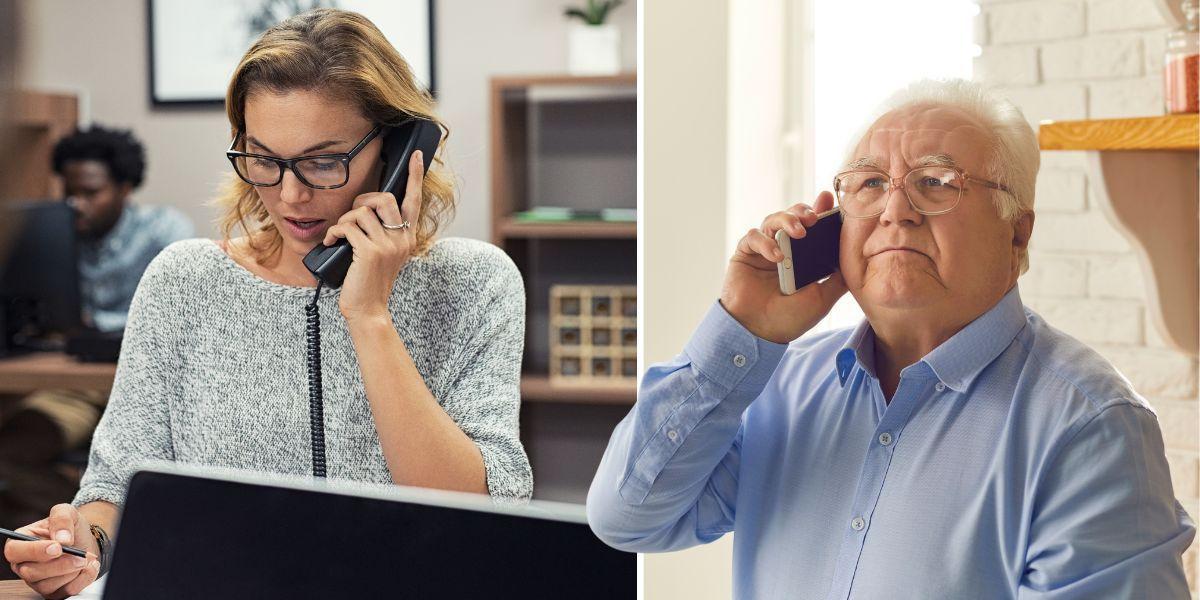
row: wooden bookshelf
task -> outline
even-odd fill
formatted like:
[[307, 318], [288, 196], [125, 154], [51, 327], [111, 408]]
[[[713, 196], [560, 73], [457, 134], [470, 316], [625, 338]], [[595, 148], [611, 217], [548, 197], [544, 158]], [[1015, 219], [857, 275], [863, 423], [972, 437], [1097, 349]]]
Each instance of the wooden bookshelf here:
[[540, 374], [527, 374], [522, 377], [521, 384], [522, 399], [526, 402], [573, 403], [607, 405], [632, 406], [636, 400], [636, 387], [631, 383], [627, 385], [606, 385], [586, 384], [556, 385], [550, 381], [549, 376]]
[[[495, 77], [491, 81], [491, 226], [493, 243], [507, 251], [527, 279], [527, 323], [538, 324], [544, 315], [548, 285], [556, 283], [635, 284], [637, 223], [588, 220], [538, 222], [515, 219], [515, 213], [536, 208], [540, 194], [580, 209], [629, 208], [636, 206], [636, 74], [573, 77], [561, 75]], [[548, 373], [542, 351], [544, 331], [532, 324], [526, 343], [526, 374]], [[606, 165], [624, 160], [628, 168], [623, 172], [602, 171], [603, 165], [590, 172], [589, 162]], [[548, 191], [538, 181], [555, 178], [545, 172], [560, 168], [559, 187]], [[556, 396], [586, 403], [588, 389]], [[628, 140], [615, 142], [610, 133], [615, 129], [626, 131]], [[626, 264], [613, 264], [614, 253], [629, 256]], [[557, 261], [571, 261], [569, 273]], [[556, 127], [566, 130], [559, 134], [546, 133]], [[570, 205], [574, 202], [592, 202], [586, 206]], [[530, 390], [545, 391], [535, 384]]]
[[636, 207], [636, 74], [624, 74], [610, 77], [580, 77], [561, 75], [494, 77], [490, 83], [491, 241], [508, 253], [523, 275], [526, 287], [526, 337], [521, 384], [521, 432], [534, 472], [535, 498], [581, 503], [613, 429], [637, 400], [634, 380], [562, 383], [550, 380], [550, 287], [556, 285], [636, 285], [636, 223], [595, 220], [537, 221], [516, 219], [515, 214], [551, 205], [590, 212], [606, 209]]
[[1193, 114], [1133, 118], [1044, 122], [1039, 128], [1039, 145], [1044, 150], [1196, 150], [1200, 141], [1200, 116]]
[[47, 93], [32, 91], [18, 91], [15, 96], [13, 121], [16, 147], [22, 150], [12, 157], [15, 161], [0, 179], [4, 185], [0, 197], [19, 199], [37, 199], [59, 197], [62, 193], [61, 186], [54, 176], [51, 163], [53, 147], [62, 138], [74, 131], [78, 122], [78, 99], [75, 95]]
[[560, 237], [582, 232], [584, 237], [595, 238], [605, 237], [630, 238], [629, 225], [636, 231], [636, 225], [622, 224], [607, 230], [602, 222], [598, 226], [569, 230], [556, 228], [532, 229], [544, 224], [515, 223], [510, 216], [529, 202], [530, 165], [526, 160], [531, 149], [530, 126], [527, 109], [531, 101], [552, 101], [556, 96], [571, 101], [622, 102], [636, 106], [636, 74], [622, 74], [613, 76], [574, 76], [558, 75], [495, 77], [490, 82], [491, 150], [491, 201], [493, 242], [499, 245], [508, 237], [540, 237], [537, 233], [550, 233], [549, 237]]

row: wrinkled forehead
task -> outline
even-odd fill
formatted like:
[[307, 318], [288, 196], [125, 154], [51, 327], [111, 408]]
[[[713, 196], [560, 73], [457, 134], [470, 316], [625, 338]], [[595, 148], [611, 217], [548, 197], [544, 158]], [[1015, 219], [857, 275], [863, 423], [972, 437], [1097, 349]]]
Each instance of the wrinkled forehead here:
[[969, 172], [978, 173], [986, 166], [991, 136], [963, 111], [949, 107], [928, 107], [900, 109], [886, 114], [876, 121], [856, 146], [846, 167], [874, 166], [890, 172], [901, 172], [927, 162], [930, 157], [949, 158], [957, 166]]

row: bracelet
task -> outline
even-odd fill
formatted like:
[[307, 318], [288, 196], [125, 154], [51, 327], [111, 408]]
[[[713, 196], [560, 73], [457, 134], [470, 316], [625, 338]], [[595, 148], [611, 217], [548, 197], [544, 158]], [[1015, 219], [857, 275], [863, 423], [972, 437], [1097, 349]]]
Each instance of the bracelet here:
[[108, 572], [111, 561], [111, 541], [106, 531], [98, 525], [92, 524], [90, 530], [99, 547], [99, 561], [100, 565], [97, 578], [104, 575]]

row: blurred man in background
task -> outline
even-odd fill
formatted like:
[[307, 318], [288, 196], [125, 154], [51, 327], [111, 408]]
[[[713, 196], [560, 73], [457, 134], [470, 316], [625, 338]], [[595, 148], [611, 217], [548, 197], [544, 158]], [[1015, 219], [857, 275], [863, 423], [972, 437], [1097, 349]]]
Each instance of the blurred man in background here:
[[[142, 182], [145, 169], [144, 147], [130, 132], [96, 126], [61, 139], [53, 150], [53, 169], [63, 180], [67, 203], [75, 209], [79, 253], [78, 264], [84, 323], [98, 331], [113, 333], [122, 331], [137, 284], [150, 261], [169, 243], [193, 236], [193, 226], [183, 214], [173, 208], [130, 203], [130, 195]], [[73, 390], [42, 390], [19, 401], [12, 411], [0, 416], [0, 480], [8, 484], [0, 494], [0, 523], [24, 523], [39, 519], [46, 505], [68, 501], [76, 490], [75, 477], [46, 468], [66, 452], [84, 447], [98, 421], [107, 400], [107, 393]]]
[[170, 207], [129, 203], [130, 193], [141, 184], [145, 167], [144, 151], [139, 141], [129, 132], [94, 126], [89, 130], [81, 131], [60, 141], [55, 148], [53, 156], [54, 171], [63, 178], [68, 203], [76, 210], [76, 230], [80, 239], [79, 265], [85, 322], [101, 331], [123, 330], [132, 297], [142, 273], [154, 257], [166, 246], [175, 241], [192, 237], [194, 231], [191, 223], [182, 213]]

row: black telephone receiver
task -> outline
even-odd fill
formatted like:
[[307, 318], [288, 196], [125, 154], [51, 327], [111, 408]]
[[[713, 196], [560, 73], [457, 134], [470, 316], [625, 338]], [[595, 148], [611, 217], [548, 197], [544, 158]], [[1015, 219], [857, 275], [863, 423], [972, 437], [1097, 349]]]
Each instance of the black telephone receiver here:
[[[318, 303], [322, 286], [338, 289], [342, 284], [352, 261], [352, 248], [346, 239], [340, 238], [330, 247], [320, 243], [306, 255], [302, 262], [319, 281], [312, 300], [305, 308], [306, 361], [308, 370], [308, 387], [313, 476], [320, 478], [326, 477], [323, 405], [323, 395], [319, 308]], [[420, 118], [414, 118], [396, 127], [387, 127], [383, 133], [381, 157], [384, 162], [380, 189], [396, 196], [398, 205], [402, 203], [409, 172], [408, 165], [415, 150], [422, 150], [425, 173], [429, 169], [441, 139], [441, 130], [435, 122]]]
[[[390, 192], [396, 196], [398, 205], [402, 203], [409, 172], [409, 164], [413, 151], [422, 150], [423, 162], [427, 173], [441, 140], [441, 131], [437, 123], [424, 119], [415, 117], [398, 126], [384, 128], [381, 156], [384, 162], [379, 190]], [[310, 272], [328, 288], [339, 288], [343, 283], [353, 257], [352, 248], [345, 238], [340, 238], [332, 245], [317, 244], [304, 258], [303, 262]]]

